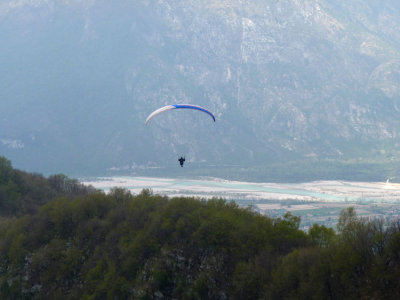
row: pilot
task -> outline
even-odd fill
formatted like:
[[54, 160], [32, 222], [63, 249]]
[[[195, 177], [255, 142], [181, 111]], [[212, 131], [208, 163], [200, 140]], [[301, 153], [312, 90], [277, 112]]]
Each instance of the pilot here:
[[182, 168], [185, 161], [185, 158], [184, 157], [180, 157], [178, 160], [180, 164], [180, 165]]

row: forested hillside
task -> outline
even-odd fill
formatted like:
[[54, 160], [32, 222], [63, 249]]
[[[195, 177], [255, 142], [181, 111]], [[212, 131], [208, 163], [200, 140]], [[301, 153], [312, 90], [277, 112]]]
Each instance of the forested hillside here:
[[63, 196], [71, 199], [77, 196], [83, 196], [95, 191], [94, 188], [84, 186], [76, 180], [61, 174], [53, 175], [47, 178], [39, 174], [35, 174], [22, 171], [13, 168], [11, 162], [4, 157], [0, 156], [0, 216], [6, 217], [9, 216], [21, 216], [25, 214], [35, 212], [42, 205], [58, 197]]
[[371, 222], [358, 218], [352, 209], [343, 211], [339, 221], [337, 234], [331, 229], [315, 225], [306, 233], [298, 229], [300, 219], [288, 213], [281, 219], [272, 219], [220, 199], [204, 200], [189, 198], [170, 198], [152, 194], [148, 189], [135, 196], [125, 190], [115, 189], [108, 194], [94, 193], [71, 200], [65, 197], [46, 203], [38, 212], [19, 219], [3, 222], [0, 227], [0, 298], [5, 299], [311, 299], [398, 299], [400, 295], [400, 223], [392, 224], [387, 227], [379, 222]]

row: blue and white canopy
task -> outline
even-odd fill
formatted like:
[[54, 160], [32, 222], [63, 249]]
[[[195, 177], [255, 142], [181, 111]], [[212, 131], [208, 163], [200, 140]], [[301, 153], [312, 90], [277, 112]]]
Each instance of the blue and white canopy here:
[[215, 122], [215, 116], [208, 110], [202, 107], [196, 105], [188, 104], [172, 104], [174, 105], [169, 105], [158, 109], [151, 113], [147, 118], [145, 122], [146, 125], [153, 117], [163, 112], [174, 109], [192, 109], [201, 111], [206, 113], [210, 115], [214, 122]]

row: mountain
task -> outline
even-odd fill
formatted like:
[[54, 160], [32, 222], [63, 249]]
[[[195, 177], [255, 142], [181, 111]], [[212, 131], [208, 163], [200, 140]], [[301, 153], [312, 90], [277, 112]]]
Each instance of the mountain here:
[[[310, 0], [304, 1], [207, 1], [188, 0], [181, 3], [171, 0], [152, 1], [148, 0], [108, 2], [103, 0], [83, 1], [22, 0], [2, 2], [0, 9], [0, 153], [10, 158], [18, 167], [43, 173], [98, 174], [114, 170], [135, 173], [156, 171], [164, 175], [176, 174], [177, 156], [184, 155], [199, 175], [214, 175], [208, 170], [217, 168], [223, 177], [241, 171], [236, 166], [257, 170], [259, 180], [272, 163], [277, 169], [298, 162], [300, 166], [317, 166], [322, 162], [332, 164], [354, 179], [361, 178], [350, 171], [362, 164], [369, 172], [371, 164], [398, 165], [400, 138], [398, 133], [400, 108], [400, 5], [394, 0], [381, 2], [373, 1]], [[176, 111], [158, 116], [147, 126], [143, 125], [147, 115], [157, 108], [172, 103], [192, 103], [210, 108], [217, 116], [215, 124], [200, 113]], [[382, 173], [380, 169], [370, 178], [379, 179], [399, 175], [396, 167]]]

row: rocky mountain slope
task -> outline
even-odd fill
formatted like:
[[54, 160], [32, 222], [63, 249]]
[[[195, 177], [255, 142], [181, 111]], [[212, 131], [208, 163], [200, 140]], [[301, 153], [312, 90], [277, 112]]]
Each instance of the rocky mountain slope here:
[[[188, 162], [198, 166], [258, 166], [274, 162], [314, 160], [385, 162], [396, 160], [399, 152], [400, 72], [400, 5], [394, 0], [380, 2], [372, 1], [311, 0], [271, 1], [184, 1], [163, 0], [119, 1], [27, 1], [4, 1], [0, 6], [0, 150], [19, 167], [45, 172], [99, 173], [112, 169], [134, 171], [143, 169], [175, 166], [177, 155], [186, 155]], [[186, 102], [206, 106], [218, 116], [215, 124], [201, 114], [178, 111], [158, 116], [146, 127], [144, 121], [150, 112], [163, 105]]]

